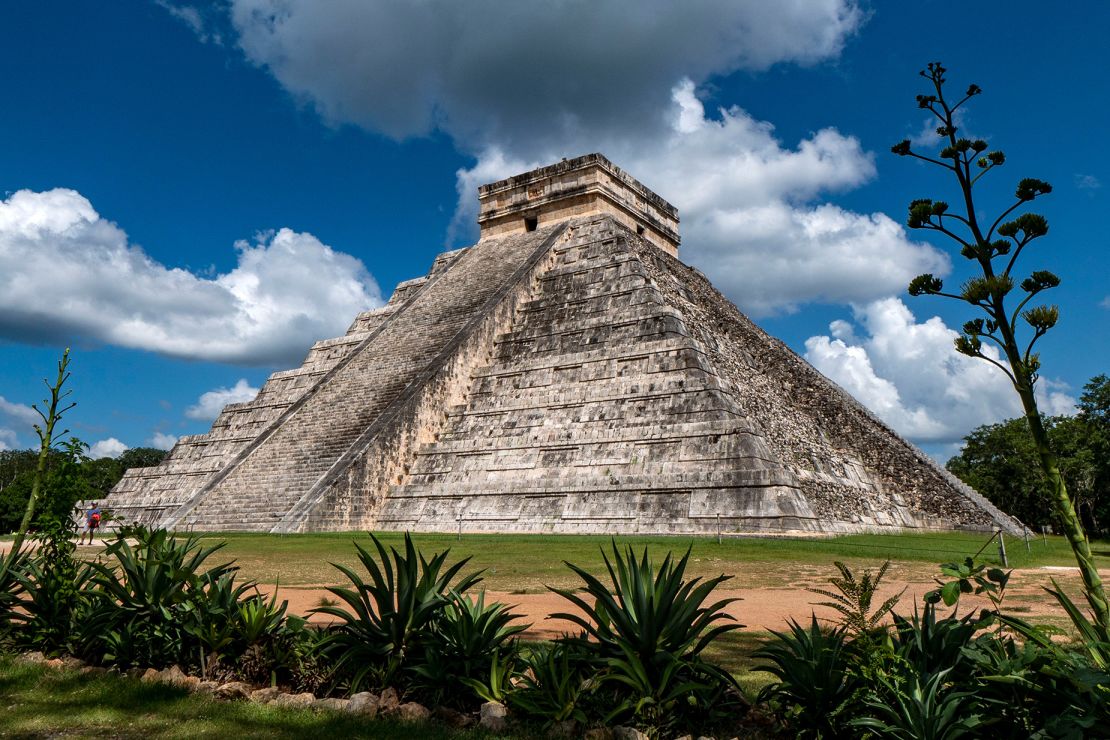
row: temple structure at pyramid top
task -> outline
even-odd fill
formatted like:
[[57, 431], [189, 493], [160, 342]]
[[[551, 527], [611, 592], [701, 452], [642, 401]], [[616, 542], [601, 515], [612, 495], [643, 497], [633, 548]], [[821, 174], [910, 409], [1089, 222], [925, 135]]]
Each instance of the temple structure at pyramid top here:
[[480, 239], [525, 233], [546, 226], [578, 218], [607, 214], [622, 225], [673, 256], [677, 256], [680, 239], [678, 232], [678, 212], [676, 208], [597, 152], [478, 187]]
[[300, 368], [272, 373], [253, 401], [226, 406], [208, 433], [181, 438], [161, 465], [129, 470], [105, 503], [120, 518], [170, 527], [281, 532], [352, 529], [601, 533], [829, 533], [900, 529], [1022, 529], [1020, 525], [937, 465], [780, 342], [757, 327], [678, 256], [678, 211], [599, 154], [590, 154], [479, 187], [481, 237], [475, 245], [438, 255], [427, 275], [399, 284], [386, 305], [357, 315], [345, 335], [315, 343]]

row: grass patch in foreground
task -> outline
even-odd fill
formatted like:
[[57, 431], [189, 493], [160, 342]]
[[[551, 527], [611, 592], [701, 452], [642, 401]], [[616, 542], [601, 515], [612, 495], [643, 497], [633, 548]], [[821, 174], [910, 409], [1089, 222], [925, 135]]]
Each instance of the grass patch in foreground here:
[[[927, 563], [958, 561], [975, 554], [987, 541], [990, 535], [949, 532], [914, 534], [852, 535], [829, 538], [726, 538], [719, 546], [713, 538], [617, 536], [618, 546], [649, 547], [660, 560], [667, 551], [681, 552], [693, 546], [689, 575], [712, 576], [722, 573], [742, 575], [727, 585], [734, 588], [784, 584], [777, 565], [792, 569], [792, 563], [829, 567], [836, 559], [874, 565], [888, 559], [896, 562]], [[485, 569], [484, 588], [519, 593], [540, 593], [549, 585], [565, 587], [577, 585], [577, 578], [562, 564], [565, 559], [596, 573], [604, 572], [599, 550], [611, 541], [608, 536], [485, 534], [464, 535], [460, 541], [453, 534], [413, 534], [416, 545], [425, 553], [451, 548], [453, 558], [472, 556], [471, 566]], [[369, 546], [369, 539], [361, 532], [284, 535], [232, 533], [205, 536], [228, 542], [219, 555], [239, 562], [243, 576], [265, 583], [279, 582], [288, 586], [334, 584], [344, 579], [329, 563], [356, 564], [352, 540]], [[1074, 557], [1063, 537], [1032, 538], [1028, 554], [1021, 539], [1007, 537], [1010, 567], [1074, 566]], [[1092, 545], [1100, 566], [1110, 566], [1110, 543], [1097, 542]], [[389, 532], [378, 534], [387, 545], [400, 546], [402, 534]], [[997, 543], [990, 543], [979, 559], [997, 561]], [[750, 568], [751, 563], [769, 564], [768, 569]]]
[[482, 731], [458, 731], [433, 723], [414, 725], [385, 720], [363, 718], [339, 713], [272, 707], [244, 702], [222, 702], [163, 684], [146, 683], [117, 675], [81, 675], [74, 671], [52, 669], [36, 664], [27, 664], [0, 656], [0, 695], [4, 708], [0, 715], [0, 736], [24, 738], [52, 737], [177, 738], [264, 738], [271, 739], [317, 737], [363, 738], [426, 738], [430, 740], [461, 740], [493, 737]]

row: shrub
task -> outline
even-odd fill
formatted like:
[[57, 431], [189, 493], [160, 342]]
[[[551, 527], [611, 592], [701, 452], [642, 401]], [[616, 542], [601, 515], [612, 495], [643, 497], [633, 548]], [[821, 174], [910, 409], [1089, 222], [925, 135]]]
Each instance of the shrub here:
[[370, 535], [378, 557], [356, 543], [358, 558], [370, 577], [369, 583], [347, 566], [332, 564], [350, 580], [354, 588], [335, 587], [327, 589], [351, 610], [338, 606], [321, 606], [312, 611], [337, 618], [340, 622], [323, 641], [321, 647], [332, 662], [337, 676], [346, 681], [350, 691], [357, 691], [368, 683], [381, 688], [401, 678], [402, 668], [411, 667], [415, 658], [422, 656], [425, 642], [450, 599], [450, 590], [461, 593], [481, 580], [477, 573], [461, 577], [457, 583], [452, 583], [469, 558], [449, 566], [445, 565], [449, 550], [433, 555], [429, 561], [417, 552], [410, 537], [406, 532], [403, 553], [391, 547], [389, 552], [375, 536]]
[[[448, 592], [449, 600], [433, 620], [423, 642], [424, 653], [412, 667], [414, 687], [422, 691], [435, 703], [460, 703], [474, 696], [458, 690], [460, 684], [473, 688], [473, 683], [490, 675], [498, 666], [502, 666], [501, 681], [510, 672], [517, 652], [514, 636], [526, 629], [528, 625], [510, 625], [519, 615], [511, 613], [509, 606], [498, 603], [486, 605], [484, 592], [476, 600], [452, 590]], [[493, 692], [495, 677], [487, 687]]]
[[779, 681], [764, 688], [760, 695], [760, 701], [770, 703], [772, 711], [797, 732], [798, 736], [835, 737], [843, 730], [845, 709], [859, 685], [852, 669], [855, 657], [844, 628], [824, 629], [813, 615], [808, 629], [791, 620], [789, 633], [772, 632], [776, 639], [754, 653], [753, 657], [766, 661], [755, 668], [773, 674]]
[[237, 568], [229, 563], [204, 569], [205, 561], [224, 544], [204, 548], [195, 536], [175, 540], [166, 530], [135, 529], [138, 542], [133, 548], [124, 537], [117, 537], [105, 550], [114, 563], [93, 563], [92, 594], [97, 598], [84, 628], [84, 640], [87, 651], [99, 654], [103, 661], [122, 666], [138, 665], [155, 666], [201, 662], [201, 650], [218, 652], [232, 640], [233, 620], [238, 600], [252, 587], [248, 584], [235, 585], [234, 574]]
[[821, 602], [817, 605], [830, 607], [841, 613], [841, 622], [851, 635], [855, 637], [868, 636], [879, 629], [883, 618], [890, 613], [901, 597], [905, 590], [889, 598], [872, 612], [871, 605], [891, 561], [885, 561], [875, 574], [866, 569], [858, 579], [848, 566], [838, 561], [833, 564], [840, 572], [842, 578], [831, 578], [830, 583], [837, 591], [831, 591], [826, 589], [808, 588], [806, 590], [832, 599], [828, 602]]
[[14, 573], [25, 596], [19, 603], [19, 611], [12, 617], [20, 624], [12, 636], [15, 645], [20, 648], [37, 650], [54, 655], [72, 652], [76, 645], [74, 637], [77, 627], [85, 618], [88, 608], [88, 598], [85, 588], [91, 574], [89, 565], [74, 558], [75, 547], [71, 539], [76, 526], [69, 520], [60, 520], [52, 516], [44, 518], [33, 539], [39, 544], [35, 551], [22, 558]]
[[603, 559], [611, 580], [609, 586], [578, 566], [566, 563], [584, 582], [584, 590], [593, 603], [567, 589], [551, 589], [579, 607], [584, 614], [559, 613], [551, 616], [567, 620], [582, 628], [582, 635], [563, 638], [586, 654], [613, 694], [605, 721], [630, 721], [653, 732], [674, 726], [708, 726], [741, 709], [744, 701], [730, 673], [701, 659], [700, 654], [713, 639], [742, 625], [718, 623], [734, 619], [723, 611], [735, 598], [706, 603], [714, 589], [730, 577], [722, 575], [703, 582], [700, 578], [683, 580], [691, 550], [676, 562], [669, 553], [657, 570], [645, 550], [638, 559], [630, 546], [623, 555], [613, 541], [612, 558], [602, 550]]
[[526, 655], [520, 684], [506, 697], [513, 710], [529, 717], [540, 720], [549, 725], [569, 721], [585, 724], [589, 721], [587, 706], [590, 693], [598, 686], [590, 664], [590, 654], [577, 645], [566, 642], [534, 646]]

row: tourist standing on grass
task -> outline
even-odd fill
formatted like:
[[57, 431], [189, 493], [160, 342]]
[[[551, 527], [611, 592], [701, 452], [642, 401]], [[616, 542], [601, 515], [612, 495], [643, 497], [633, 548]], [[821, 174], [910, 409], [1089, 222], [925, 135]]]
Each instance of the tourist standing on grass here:
[[[86, 511], [86, 529], [85, 531], [88, 535], [88, 545], [93, 544], [93, 538], [96, 531], [100, 525], [101, 517], [101, 511], [97, 502], [93, 502], [92, 506]], [[78, 545], [82, 544], [83, 538], [85, 533], [82, 533], [79, 537]]]

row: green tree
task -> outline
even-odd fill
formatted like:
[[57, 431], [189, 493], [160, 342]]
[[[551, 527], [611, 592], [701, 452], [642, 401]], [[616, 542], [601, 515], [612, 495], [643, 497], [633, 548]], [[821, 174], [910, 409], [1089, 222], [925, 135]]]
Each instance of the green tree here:
[[[965, 437], [965, 445], [959, 454], [948, 461], [947, 468], [1002, 509], [1037, 529], [1044, 525], [1061, 526], [1051, 506], [1051, 495], [1027, 421], [1022, 417], [995, 424], [980, 426]], [[1051, 444], [1057, 455], [1060, 470], [1086, 530], [1093, 535], [1106, 533], [1110, 518], [1110, 436], [1105, 420], [1110, 415], [1110, 377], [1098, 376], [1088, 383], [1078, 406], [1080, 412], [1075, 416], [1045, 417], [1044, 424]]]
[[[1018, 284], [1013, 273], [1018, 258], [1028, 245], [1048, 233], [1048, 222], [1042, 215], [1020, 211], [1029, 203], [1053, 190], [1048, 183], [1031, 178], [1019, 180], [1012, 203], [992, 220], [977, 209], [973, 189], [983, 177], [1005, 163], [1004, 152], [990, 149], [986, 140], [957, 137], [956, 111], [983, 90], [973, 83], [955, 103], [944, 96], [945, 68], [939, 63], [931, 63], [920, 74], [930, 83], [931, 91], [917, 96], [918, 107], [933, 113], [940, 125], [935, 129], [943, 147], [936, 157], [915, 152], [907, 139], [891, 147], [894, 154], [916, 158], [945, 170], [958, 184], [960, 204], [954, 212], [944, 200], [916, 199], [909, 204], [908, 227], [940, 233], [960, 245], [960, 255], [977, 264], [978, 272], [955, 292], [945, 291], [943, 281], [931, 274], [918, 275], [908, 286], [911, 296], [936, 295], [967, 303], [983, 315], [965, 323], [955, 345], [958, 352], [990, 362], [1007, 375], [1020, 398], [1044, 475], [1048, 483], [1052, 506], [1079, 565], [1089, 603], [1103, 635], [1110, 640], [1110, 607], [1084, 530], [1053, 449], [1034, 393], [1041, 362], [1034, 349], [1037, 341], [1055, 325], [1060, 314], [1057, 305], [1029, 305], [1040, 294], [1059, 285], [1060, 279], [1048, 270], [1035, 270]], [[1024, 293], [1012, 309], [1006, 302], [1016, 286]], [[1018, 325], [1021, 318], [1028, 328]]]
[[[120, 477], [125, 470], [130, 468], [149, 467], [155, 466], [162, 462], [168, 451], [146, 447], [137, 447], [125, 450], [117, 459], [121, 468]], [[112, 483], [118, 482], [118, 477]]]
[[965, 444], [959, 455], [952, 458], [946, 464], [947, 469], [976, 490], [997, 506], [1032, 527], [1039, 528], [1044, 525], [1055, 524], [1049, 504], [1049, 494], [1034, 444], [1025, 418], [1018, 418], [976, 428], [964, 438]]

